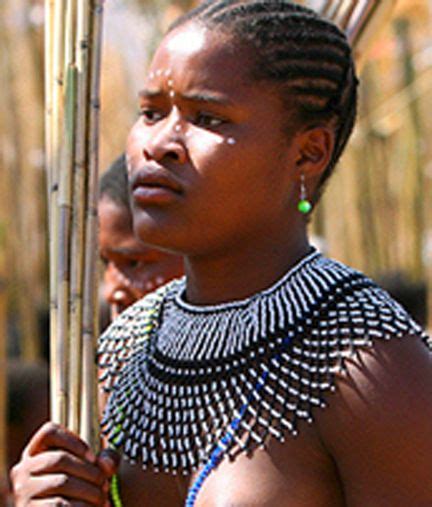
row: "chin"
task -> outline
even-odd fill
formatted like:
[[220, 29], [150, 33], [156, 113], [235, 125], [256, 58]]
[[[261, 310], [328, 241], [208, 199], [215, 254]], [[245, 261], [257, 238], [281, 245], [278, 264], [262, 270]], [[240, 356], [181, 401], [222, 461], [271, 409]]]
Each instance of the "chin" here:
[[182, 254], [176, 240], [179, 230], [179, 223], [177, 225], [170, 223], [158, 214], [151, 213], [141, 210], [134, 210], [133, 215], [133, 228], [135, 236], [141, 241], [146, 244], [173, 254]]

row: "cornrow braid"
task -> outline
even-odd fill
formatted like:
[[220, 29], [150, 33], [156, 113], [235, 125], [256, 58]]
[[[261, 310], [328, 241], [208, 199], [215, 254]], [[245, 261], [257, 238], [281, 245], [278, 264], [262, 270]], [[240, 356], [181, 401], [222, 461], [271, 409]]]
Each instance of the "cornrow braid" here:
[[209, 28], [216, 28], [233, 37], [235, 41], [254, 49], [255, 64], [252, 70], [251, 77], [256, 80], [262, 80], [276, 83], [279, 87], [283, 103], [289, 112], [291, 129], [293, 124], [292, 115], [294, 110], [296, 120], [312, 126], [322, 122], [329, 122], [335, 130], [335, 145], [331, 159], [322, 176], [318, 191], [322, 189], [324, 183], [331, 174], [343, 151], [351, 133], [356, 118], [357, 96], [357, 79], [351, 49], [344, 33], [334, 24], [320, 17], [312, 10], [287, 0], [206, 0], [197, 7], [180, 18], [172, 25], [171, 30], [189, 22], [197, 22]]

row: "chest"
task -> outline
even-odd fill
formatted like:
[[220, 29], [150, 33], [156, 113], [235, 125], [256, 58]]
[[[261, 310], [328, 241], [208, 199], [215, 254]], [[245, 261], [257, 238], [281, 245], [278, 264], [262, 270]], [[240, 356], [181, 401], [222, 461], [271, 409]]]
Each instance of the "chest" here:
[[340, 507], [344, 505], [342, 490], [337, 473], [332, 461], [319, 446], [306, 437], [296, 440], [292, 439], [283, 443], [271, 442], [266, 450], [257, 450], [252, 456], [240, 455], [235, 460], [224, 460], [214, 472], [205, 481], [196, 501], [195, 507], [279, 507]]

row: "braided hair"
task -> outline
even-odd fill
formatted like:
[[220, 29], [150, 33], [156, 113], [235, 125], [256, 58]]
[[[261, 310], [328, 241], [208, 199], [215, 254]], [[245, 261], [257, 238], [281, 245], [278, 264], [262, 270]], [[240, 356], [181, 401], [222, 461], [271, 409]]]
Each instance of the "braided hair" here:
[[310, 126], [326, 123], [332, 126], [335, 132], [335, 144], [331, 159], [322, 176], [318, 192], [331, 174], [342, 153], [349, 138], [356, 118], [357, 91], [358, 81], [356, 75], [350, 46], [344, 33], [332, 23], [318, 16], [314, 11], [287, 0], [207, 0], [180, 18], [170, 27], [170, 31], [190, 21], [199, 23], [206, 27], [219, 29], [233, 38], [234, 42], [238, 42], [254, 49], [255, 62], [252, 68], [251, 78], [260, 81], [266, 81], [277, 85], [284, 106], [289, 114], [291, 126], [294, 112], [294, 120]]

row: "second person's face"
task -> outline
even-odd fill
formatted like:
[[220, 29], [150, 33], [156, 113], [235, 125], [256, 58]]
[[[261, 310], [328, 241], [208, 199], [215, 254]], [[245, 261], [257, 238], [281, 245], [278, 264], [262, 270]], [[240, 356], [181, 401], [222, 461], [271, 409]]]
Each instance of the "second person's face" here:
[[99, 218], [99, 239], [100, 255], [104, 265], [103, 276], [103, 296], [110, 308], [111, 320], [116, 317], [129, 306], [146, 294], [173, 279], [183, 274], [183, 262], [182, 258], [145, 245], [134, 236], [131, 224], [131, 218], [129, 210], [108, 198], [104, 197], [99, 202], [98, 208]]
[[293, 143], [289, 143], [282, 126], [286, 122], [283, 109], [277, 94], [267, 83], [252, 83], [249, 76], [251, 61], [250, 51], [233, 47], [224, 35], [193, 24], [188, 24], [175, 30], [166, 37], [157, 51], [140, 95], [141, 116], [130, 133], [127, 149], [135, 233], [146, 242], [189, 255], [211, 255], [242, 247], [247, 243], [263, 241], [268, 228], [277, 228], [295, 208], [293, 184], [294, 160]]

